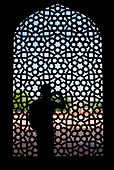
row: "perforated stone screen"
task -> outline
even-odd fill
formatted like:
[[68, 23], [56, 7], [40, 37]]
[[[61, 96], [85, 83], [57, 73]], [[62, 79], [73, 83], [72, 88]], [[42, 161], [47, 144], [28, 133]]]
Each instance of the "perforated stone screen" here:
[[102, 62], [102, 39], [100, 31], [94, 22], [86, 16], [76, 11], [71, 11], [69, 8], [59, 4], [57, 4], [47, 8], [43, 11], [38, 11], [24, 19], [19, 25], [14, 33], [13, 54], [13, 102], [14, 106], [13, 113], [13, 156], [31, 156], [33, 157], [38, 156], [37, 143], [37, 134], [34, 129], [32, 129], [28, 119], [29, 113], [29, 107], [32, 102], [40, 97], [39, 89], [42, 84], [47, 83], [52, 87], [52, 91], [60, 91], [68, 104], [68, 110], [64, 113], [60, 110], [55, 110], [55, 114], [53, 116], [53, 128], [55, 136], [55, 146], [54, 153], [55, 157], [60, 156], [64, 157], [69, 156], [104, 156], [103, 147], [104, 147], [103, 118], [103, 85]]

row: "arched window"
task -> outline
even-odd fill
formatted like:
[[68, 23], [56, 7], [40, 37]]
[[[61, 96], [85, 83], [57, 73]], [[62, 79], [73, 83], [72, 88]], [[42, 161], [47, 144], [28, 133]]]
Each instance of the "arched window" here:
[[14, 106], [13, 113], [13, 156], [38, 156], [37, 145], [37, 134], [31, 127], [28, 117], [30, 104], [35, 100], [39, 98], [40, 94], [39, 89], [42, 84], [49, 83], [52, 88], [52, 91], [56, 90], [61, 92], [67, 104], [67, 110], [63, 117], [61, 109], [55, 109], [53, 125], [55, 136], [55, 146], [54, 153], [55, 157], [60, 156], [64, 157], [69, 156], [104, 156], [103, 147], [104, 147], [103, 143], [104, 139], [103, 134], [103, 85], [102, 62], [102, 39], [100, 31], [94, 22], [89, 18], [79, 12], [70, 10], [69, 8], [59, 4], [58, 4], [45, 8], [45, 10], [36, 12], [23, 20], [16, 29], [14, 34], [13, 53], [13, 102]]

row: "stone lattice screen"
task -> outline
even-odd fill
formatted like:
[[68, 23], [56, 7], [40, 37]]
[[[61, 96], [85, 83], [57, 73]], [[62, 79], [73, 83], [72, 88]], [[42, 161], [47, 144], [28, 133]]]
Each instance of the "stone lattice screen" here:
[[53, 126], [55, 137], [55, 147], [54, 152], [55, 156], [104, 156], [104, 143], [103, 108], [103, 85], [102, 62], [102, 39], [100, 31], [94, 22], [86, 16], [76, 11], [71, 11], [69, 8], [59, 4], [57, 4], [40, 11], [36, 12], [23, 20], [16, 29], [14, 34], [13, 53], [13, 67], [14, 71], [13, 76], [13, 102], [14, 106], [13, 113], [13, 156], [38, 156], [37, 143], [37, 133], [32, 129], [28, 119], [29, 111], [29, 107], [32, 102], [40, 97], [39, 89], [42, 84], [49, 83], [52, 88], [52, 92], [56, 90], [61, 92], [68, 105], [67, 111], [63, 115], [61, 110], [55, 110]]

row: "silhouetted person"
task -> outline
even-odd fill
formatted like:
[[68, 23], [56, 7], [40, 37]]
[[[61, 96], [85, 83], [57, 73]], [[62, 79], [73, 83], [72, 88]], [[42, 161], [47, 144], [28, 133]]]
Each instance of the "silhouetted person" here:
[[[39, 157], [44, 159], [45, 158], [51, 158], [53, 157], [54, 145], [54, 140], [53, 123], [53, 114], [55, 113], [55, 109], [59, 107], [60, 108], [62, 109], [65, 108], [65, 104], [63, 98], [61, 97], [62, 102], [58, 103], [55, 102], [51, 100], [51, 98], [54, 94], [56, 96], [57, 93], [51, 93], [51, 88], [49, 84], [43, 84], [40, 91], [41, 93], [41, 98], [35, 101], [31, 104], [29, 113], [29, 117], [31, 124], [32, 127], [35, 131], [36, 129], [38, 140], [38, 149]], [[61, 94], [59, 91], [59, 95], [61, 96]]]

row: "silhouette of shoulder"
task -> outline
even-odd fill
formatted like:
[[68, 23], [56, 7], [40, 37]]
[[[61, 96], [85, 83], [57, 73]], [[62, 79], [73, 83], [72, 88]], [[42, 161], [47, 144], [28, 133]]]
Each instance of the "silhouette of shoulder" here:
[[43, 119], [43, 121], [47, 120], [51, 120], [52, 118], [53, 113], [54, 115], [55, 107], [56, 107], [55, 102], [51, 101], [50, 99], [46, 99], [46, 100], [43, 98], [41, 98], [37, 100], [32, 103], [30, 107], [29, 114], [29, 119], [32, 127], [35, 129], [37, 128], [38, 124], [40, 125], [42, 121]]

